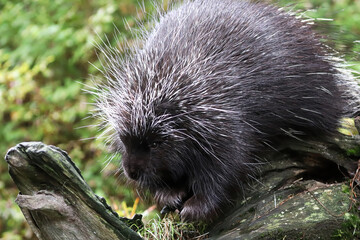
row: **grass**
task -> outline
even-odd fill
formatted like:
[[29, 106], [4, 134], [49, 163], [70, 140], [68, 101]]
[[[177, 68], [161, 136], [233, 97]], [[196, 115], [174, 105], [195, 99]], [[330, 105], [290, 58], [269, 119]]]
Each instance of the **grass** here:
[[181, 222], [177, 214], [166, 215], [163, 219], [158, 215], [146, 223], [143, 228], [138, 231], [141, 236], [145, 239], [154, 240], [183, 240], [187, 239], [200, 240], [204, 239], [208, 237], [208, 233], [206, 231], [206, 225], [202, 223], [198, 224]]

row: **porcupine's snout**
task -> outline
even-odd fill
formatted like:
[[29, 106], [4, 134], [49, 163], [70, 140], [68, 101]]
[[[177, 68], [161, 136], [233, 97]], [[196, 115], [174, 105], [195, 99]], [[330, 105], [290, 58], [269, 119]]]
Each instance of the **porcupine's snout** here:
[[123, 167], [126, 175], [131, 179], [137, 181], [143, 173], [142, 162], [145, 162], [143, 161], [135, 161], [135, 159], [142, 159], [133, 154], [128, 155], [130, 156], [123, 157]]
[[128, 150], [123, 153], [122, 160], [122, 164], [126, 175], [131, 179], [137, 181], [139, 180], [141, 176], [143, 176], [146, 171], [147, 168], [150, 161], [149, 157], [149, 153], [148, 149], [146, 149], [138, 147], [128, 146]]

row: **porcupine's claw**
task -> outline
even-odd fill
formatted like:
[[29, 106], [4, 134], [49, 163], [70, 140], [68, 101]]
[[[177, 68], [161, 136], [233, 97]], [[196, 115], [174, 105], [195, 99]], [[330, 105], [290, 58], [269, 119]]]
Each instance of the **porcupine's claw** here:
[[183, 208], [184, 203], [183, 201], [179, 201], [175, 206], [169, 205], [165, 205], [160, 212], [161, 215], [164, 215], [170, 212], [175, 212], [177, 210], [180, 212]]
[[172, 206], [165, 205], [160, 212], [161, 215], [164, 215], [170, 212], [174, 212], [177, 208]]

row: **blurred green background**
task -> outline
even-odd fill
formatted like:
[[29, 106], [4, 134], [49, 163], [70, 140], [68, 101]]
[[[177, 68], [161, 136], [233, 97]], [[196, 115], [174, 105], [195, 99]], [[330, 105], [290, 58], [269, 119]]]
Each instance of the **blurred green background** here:
[[[88, 118], [91, 107], [92, 97], [82, 91], [86, 85], [92, 85], [91, 80], [101, 78], [95, 67], [100, 65], [97, 59], [94, 43], [106, 35], [112, 44], [121, 46], [126, 42], [131, 45], [133, 40], [125, 21], [132, 27], [137, 27], [136, 19], [146, 20], [147, 16], [144, 12], [144, 8], [151, 12], [153, 8], [151, 1], [125, 0], [0, 0], [0, 155], [2, 159], [9, 148], [23, 141], [39, 141], [57, 146], [67, 151], [82, 172], [84, 177], [97, 194], [105, 197], [119, 212], [133, 205], [136, 195], [135, 191], [123, 186], [116, 176], [114, 176], [118, 162], [114, 161], [105, 167], [108, 155], [102, 142], [93, 139], [98, 133], [96, 128], [84, 127], [96, 123], [94, 119]], [[360, 50], [360, 0], [306, 0], [299, 2], [280, 0], [275, 3], [293, 10], [300, 9], [310, 9], [299, 14], [317, 18], [333, 18], [334, 21], [319, 21], [319, 31], [330, 38], [328, 43], [334, 48], [346, 54], [345, 58], [352, 64], [352, 68], [360, 70], [359, 54]], [[0, 160], [0, 239], [36, 239], [25, 222], [21, 212], [14, 202], [18, 192], [7, 171], [6, 161]], [[142, 213], [150, 204], [140, 199], [140, 204], [136, 211]], [[115, 25], [121, 33], [118, 43], [114, 33]]]

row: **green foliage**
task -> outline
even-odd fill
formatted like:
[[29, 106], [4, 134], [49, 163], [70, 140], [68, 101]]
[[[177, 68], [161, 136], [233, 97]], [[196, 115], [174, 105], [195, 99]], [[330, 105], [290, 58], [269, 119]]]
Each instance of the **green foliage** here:
[[354, 210], [356, 211], [345, 213], [344, 218], [344, 222], [341, 229], [337, 230], [334, 234], [332, 238], [334, 239], [345, 240], [359, 239], [360, 237], [360, 219], [358, 211]]
[[[138, 0], [99, 0], [95, 1], [75, 0], [0, 0], [0, 151], [3, 157], [8, 149], [18, 143], [25, 141], [40, 141], [58, 146], [66, 150], [82, 171], [85, 179], [98, 194], [107, 197], [114, 206], [133, 206], [134, 193], [115, 177], [119, 156], [106, 166], [107, 156], [101, 143], [91, 139], [98, 134], [96, 129], [82, 126], [93, 125], [95, 120], [86, 119], [91, 108], [87, 103], [92, 101], [91, 97], [82, 92], [83, 85], [91, 85], [90, 74], [96, 79], [100, 74], [89, 62], [97, 66], [101, 65], [97, 60], [94, 42], [107, 35], [111, 44], [124, 45], [125, 41], [131, 44], [132, 36], [124, 23], [124, 18], [131, 28], [136, 25], [135, 16], [146, 17], [138, 7]], [[298, 7], [318, 10], [307, 12], [313, 17], [334, 18], [339, 30], [325, 34], [336, 40], [336, 48], [347, 52], [360, 51], [359, 43], [353, 42], [360, 39], [360, 6], [358, 1], [344, 0], [315, 0], [311, 1], [305, 0]], [[32, 239], [33, 235], [27, 226], [21, 213], [14, 201], [18, 191], [7, 173], [7, 164], [0, 160], [0, 239]], [[118, 44], [114, 33], [115, 25], [122, 34]], [[360, 70], [360, 65], [356, 58], [351, 62], [354, 69]], [[151, 9], [151, 1], [144, 0], [145, 9]], [[141, 201], [136, 210], [141, 213], [145, 207]], [[294, 1], [281, 1], [281, 6]]]
[[346, 240], [355, 239], [360, 239], [360, 202], [358, 202], [354, 199], [358, 199], [355, 194], [359, 194], [360, 193], [356, 190], [358, 189], [353, 189], [348, 185], [344, 184], [343, 186], [342, 184], [342, 192], [349, 194], [350, 199], [354, 200], [350, 210], [350, 211], [345, 213], [344, 216], [344, 221], [342, 224], [341, 228], [336, 231], [331, 238], [336, 239]]
[[298, 1], [280, 0], [281, 5], [292, 7], [296, 10], [298, 10], [301, 15], [306, 17], [313, 18], [317, 26], [317, 31], [326, 38], [325, 42], [336, 50], [346, 54], [345, 59], [350, 60], [355, 59], [356, 61], [354, 68], [355, 70], [359, 70], [360, 48], [359, 35], [360, 37], [360, 1], [348, 0], [310, 0]]

